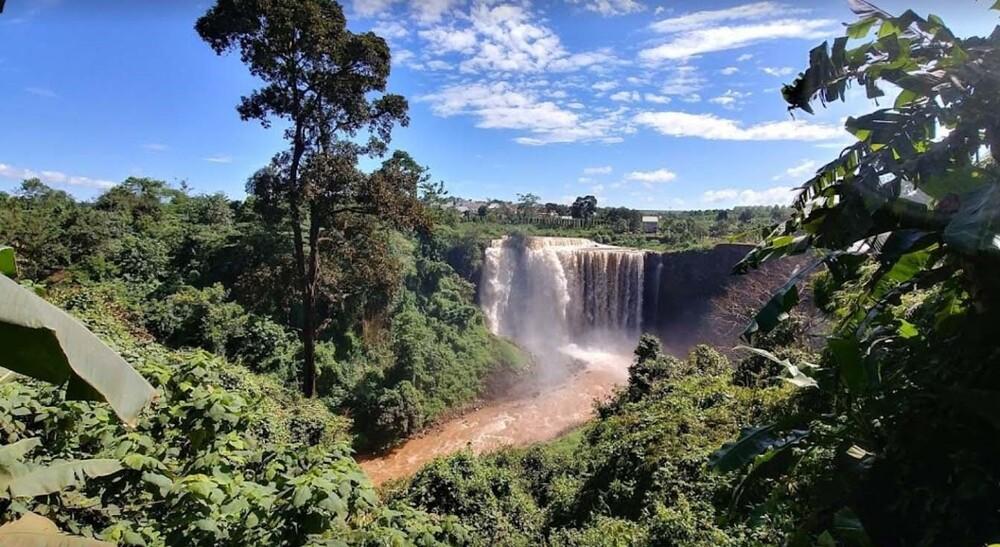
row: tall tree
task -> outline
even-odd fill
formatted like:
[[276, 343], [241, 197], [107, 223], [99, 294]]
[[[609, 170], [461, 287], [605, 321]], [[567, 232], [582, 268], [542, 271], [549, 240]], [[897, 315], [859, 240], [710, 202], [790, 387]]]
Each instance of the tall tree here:
[[597, 198], [591, 195], [586, 195], [588, 196], [577, 197], [570, 209], [571, 210], [571, 214], [574, 218], [589, 219], [596, 213], [597, 205]]
[[258, 173], [248, 184], [249, 189], [275, 211], [281, 211], [291, 228], [297, 277], [302, 299], [303, 391], [306, 396], [315, 396], [316, 374], [315, 356], [317, 292], [322, 268], [320, 245], [324, 230], [335, 226], [335, 217], [342, 213], [374, 214], [381, 209], [378, 204], [399, 193], [385, 185], [371, 184], [378, 177], [366, 177], [355, 168], [358, 155], [381, 155], [386, 151], [394, 124], [407, 125], [407, 101], [399, 95], [385, 93], [390, 67], [390, 51], [385, 41], [373, 33], [354, 33], [346, 29], [346, 20], [339, 4], [330, 0], [219, 0], [195, 25], [199, 34], [219, 55], [237, 49], [251, 73], [265, 84], [242, 99], [237, 109], [243, 120], [257, 120], [267, 128], [275, 117], [287, 123], [284, 135], [291, 147], [277, 156], [265, 173]]

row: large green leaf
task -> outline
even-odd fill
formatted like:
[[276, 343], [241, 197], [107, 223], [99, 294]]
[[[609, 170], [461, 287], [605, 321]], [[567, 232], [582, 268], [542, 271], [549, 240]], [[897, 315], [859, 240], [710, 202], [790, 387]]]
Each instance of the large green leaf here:
[[88, 478], [101, 477], [115, 473], [122, 469], [120, 462], [113, 459], [91, 459], [63, 462], [41, 467], [29, 467], [24, 465], [0, 466], [0, 498], [34, 497], [55, 493], [73, 486], [79, 486]]
[[16, 276], [17, 270], [15, 256], [13, 248], [6, 246], [0, 246], [0, 275], [5, 275], [11, 277]]
[[68, 398], [107, 401], [118, 416], [128, 424], [134, 424], [139, 413], [156, 396], [153, 387], [125, 361], [74, 318], [5, 276], [0, 275], [0, 349], [0, 366], [24, 375], [59, 385], [66, 383]]
[[772, 424], [744, 429], [737, 440], [724, 445], [710, 456], [709, 463], [715, 469], [724, 472], [732, 471], [744, 467], [760, 455], [772, 449], [777, 449], [798, 442], [808, 436], [808, 431], [795, 429], [785, 432], [779, 432], [776, 426]]
[[[798, 387], [818, 387], [817, 381], [813, 378], [807, 375], [797, 366], [793, 364], [787, 359], [780, 359], [772, 353], [763, 349], [745, 346], [738, 346], [733, 349], [740, 349], [750, 351], [784, 367], [790, 376], [782, 379]], [[815, 366], [807, 363], [804, 365], [810, 368], [815, 368]]]
[[27, 438], [9, 445], [0, 446], [0, 470], [16, 462], [20, 462], [26, 454], [41, 444], [40, 438]]
[[943, 238], [947, 244], [963, 253], [972, 254], [1000, 254], [1000, 184], [988, 184], [962, 196], [960, 208], [945, 228]]
[[56, 525], [48, 519], [33, 513], [27, 513], [17, 520], [0, 526], [0, 544], [4, 547], [113, 547], [114, 544], [87, 538], [69, 536], [61, 533]]
[[774, 293], [770, 299], [757, 313], [752, 319], [742, 334], [743, 339], [750, 341], [755, 333], [768, 333], [787, 317], [788, 311], [798, 304], [799, 300], [798, 284], [802, 281], [818, 267], [824, 263], [824, 259], [819, 259], [797, 271], [785, 284]]

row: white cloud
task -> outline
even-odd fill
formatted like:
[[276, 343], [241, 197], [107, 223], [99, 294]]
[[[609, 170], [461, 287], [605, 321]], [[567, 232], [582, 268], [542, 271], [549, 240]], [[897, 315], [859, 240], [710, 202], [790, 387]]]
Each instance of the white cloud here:
[[796, 165], [787, 169], [781, 174], [774, 177], [774, 180], [779, 180], [783, 178], [787, 178], [800, 181], [813, 175], [819, 166], [818, 162], [811, 160], [804, 160]]
[[614, 89], [618, 87], [618, 83], [614, 81], [601, 81], [593, 84], [590, 88], [603, 92], [608, 91]]
[[438, 54], [453, 52], [469, 53], [470, 54], [474, 52], [477, 41], [476, 33], [471, 29], [458, 29], [447, 27], [437, 27], [419, 31], [418, 34], [421, 38], [428, 42], [428, 50], [433, 53]]
[[736, 109], [740, 107], [747, 97], [751, 95], [749, 92], [742, 92], [730, 89], [720, 95], [709, 100], [710, 103], [718, 104], [727, 109]]
[[560, 39], [552, 30], [538, 22], [539, 18], [520, 5], [504, 4], [494, 6], [484, 2], [473, 4], [468, 18], [477, 40], [474, 53], [460, 64], [461, 71], [469, 73], [492, 72], [534, 72], [551, 71], [566, 72], [597, 65], [604, 66], [617, 62], [612, 52], [608, 49], [587, 52], [570, 53], [563, 46]]
[[638, 12], [645, 9], [644, 5], [634, 0], [568, 0], [573, 4], [582, 4], [586, 10], [595, 12], [605, 16], [610, 16], [621, 15]]
[[636, 91], [621, 91], [614, 94], [609, 97], [612, 101], [621, 102], [637, 102], [641, 100], [641, 95]]
[[738, 62], [745, 62], [753, 58], [753, 54], [747, 53], [743, 54], [741, 54], [737, 59]]
[[432, 70], [443, 71], [451, 70], [454, 66], [449, 63], [439, 59], [435, 59], [426, 62], [425, 65], [428, 68]]
[[216, 155], [212, 156], [206, 157], [203, 160], [212, 163], [223, 164], [227, 164], [232, 163], [233, 160], [231, 156], [225, 155]]
[[665, 96], [659, 95], [651, 93], [646, 93], [643, 98], [648, 102], [659, 104], [666, 104], [670, 102], [672, 98]]
[[634, 171], [627, 174], [625, 178], [630, 181], [635, 181], [647, 183], [664, 183], [672, 181], [676, 179], [677, 175], [665, 168], [661, 168], [653, 171]]
[[721, 74], [729, 76], [729, 75], [733, 75], [739, 72], [739, 68], [733, 66], [729, 66], [724, 68], [719, 71]]
[[59, 96], [52, 90], [47, 88], [37, 87], [27, 87], [23, 89], [26, 92], [40, 97], [49, 98], [55, 98]]
[[143, 149], [156, 152], [162, 152], [168, 150], [169, 146], [159, 143], [148, 143], [141, 145]]
[[372, 31], [376, 34], [384, 38], [391, 39], [400, 39], [406, 37], [409, 33], [409, 29], [398, 21], [380, 21], [372, 27]]
[[38, 172], [28, 169], [22, 168], [0, 163], [0, 178], [15, 180], [22, 180], [36, 178], [47, 184], [56, 185], [85, 187], [103, 189], [112, 187], [115, 183], [107, 180], [90, 178], [81, 176], [70, 175], [57, 171], [51, 171], [45, 170]]
[[734, 206], [741, 205], [745, 206], [754, 205], [790, 205], [797, 193], [797, 189], [788, 187], [775, 187], [762, 190], [745, 189], [741, 190], [729, 188], [705, 191], [702, 196], [703, 201], [710, 204]]
[[593, 182], [593, 179], [589, 177], [580, 177], [576, 180], [580, 183], [587, 184]]
[[779, 3], [766, 1], [747, 4], [719, 10], [704, 10], [662, 20], [649, 25], [652, 30], [663, 33], [671, 33], [696, 29], [727, 21], [742, 20], [758, 20], [763, 18], [802, 12], [803, 10], [790, 8]]
[[597, 166], [595, 167], [587, 167], [582, 170], [585, 175], [591, 175], [610, 174], [613, 170], [612, 166]]
[[515, 142], [527, 145], [539, 145], [562, 142], [577, 142], [596, 141], [608, 143], [621, 141], [614, 133], [625, 131], [629, 128], [622, 109], [603, 113], [600, 117], [586, 117], [576, 112], [564, 109], [552, 101], [541, 100], [532, 90], [519, 89], [507, 82], [459, 84], [448, 86], [435, 93], [418, 97], [417, 101], [430, 103], [432, 112], [439, 116], [471, 115], [478, 118], [477, 127], [492, 129], [507, 129], [527, 131], [529, 135], [516, 138]]
[[759, 123], [754, 125], [745, 126], [738, 121], [719, 117], [711, 114], [693, 114], [682, 112], [645, 112], [634, 116], [633, 121], [637, 124], [651, 128], [664, 135], [678, 137], [694, 137], [712, 140], [759, 141], [782, 140], [820, 141], [841, 138], [844, 130], [836, 126], [810, 123], [800, 120], [791, 120]]
[[687, 59], [695, 55], [744, 47], [764, 41], [793, 38], [802, 39], [818, 39], [836, 32], [835, 21], [826, 19], [783, 19], [753, 24], [709, 27], [685, 31], [672, 36], [670, 40], [660, 45], [641, 50], [639, 54], [640, 59], [649, 62], [656, 62]]
[[690, 65], [681, 65], [671, 69], [670, 73], [662, 85], [660, 89], [663, 94], [670, 95], [690, 95], [696, 93], [703, 87], [705, 80], [699, 73], [697, 67]]
[[460, 0], [419, 0], [411, 3], [412, 8], [416, 14], [419, 21], [426, 24], [436, 22], [441, 20], [442, 16], [448, 12], [455, 6], [461, 3]]
[[353, 11], [360, 16], [365, 17], [371, 17], [383, 13], [389, 9], [396, 0], [354, 0], [353, 5]]
[[794, 69], [790, 67], [762, 67], [761, 70], [765, 73], [772, 76], [779, 77], [790, 75], [794, 72]]
[[[456, 6], [463, 2], [460, 0], [412, 0], [406, 3], [416, 20], [423, 25], [427, 25], [439, 22], [445, 14], [452, 10]], [[405, 3], [400, 0], [353, 0], [353, 11], [359, 16], [368, 18], [386, 16], [396, 4]]]

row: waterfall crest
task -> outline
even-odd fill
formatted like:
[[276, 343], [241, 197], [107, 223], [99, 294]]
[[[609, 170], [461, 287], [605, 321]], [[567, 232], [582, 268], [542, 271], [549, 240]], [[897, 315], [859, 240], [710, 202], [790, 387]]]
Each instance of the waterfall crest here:
[[599, 244], [586, 239], [549, 237], [506, 237], [492, 242], [485, 254], [480, 300], [489, 327], [495, 334], [512, 339], [527, 349], [534, 351], [587, 341], [595, 335], [611, 334], [629, 336], [637, 335], [641, 326], [645, 252]]

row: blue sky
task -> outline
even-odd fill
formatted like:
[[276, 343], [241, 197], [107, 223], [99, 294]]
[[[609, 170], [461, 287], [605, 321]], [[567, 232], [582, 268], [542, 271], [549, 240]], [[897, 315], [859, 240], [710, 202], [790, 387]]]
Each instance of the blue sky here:
[[[854, 20], [844, 1], [544, 0], [347, 0], [345, 7], [353, 31], [374, 29], [389, 40], [394, 56], [390, 89], [410, 99], [411, 125], [394, 133], [393, 146], [407, 150], [456, 196], [510, 199], [517, 193], [533, 192], [546, 201], [571, 201], [576, 195], [596, 194], [601, 204], [653, 209], [704, 208], [780, 202], [821, 163], [850, 141], [841, 128], [843, 118], [871, 108], [862, 97], [792, 120], [778, 90], [805, 66], [808, 48], [840, 34], [841, 23]], [[209, 4], [205, 1], [135, 2], [104, 0], [8, 0], [0, 24], [0, 190], [12, 191], [23, 176], [33, 175], [85, 199], [133, 174], [187, 183], [197, 192], [222, 192], [241, 198], [246, 178], [283, 147], [280, 131], [241, 121], [234, 109], [240, 97], [256, 86], [236, 56], [218, 57], [197, 37], [192, 25]], [[891, 12], [907, 8], [939, 14], [960, 34], [987, 33], [1000, 21], [984, 0], [889, 0], [878, 4]]]

